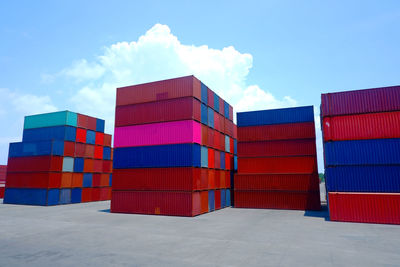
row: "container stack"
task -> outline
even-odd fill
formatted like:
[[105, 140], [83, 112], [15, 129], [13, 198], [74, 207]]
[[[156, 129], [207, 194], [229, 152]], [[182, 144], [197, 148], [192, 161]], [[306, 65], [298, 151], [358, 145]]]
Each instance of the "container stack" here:
[[316, 144], [313, 106], [237, 113], [238, 141], [238, 170], [234, 180], [234, 207], [241, 208], [260, 208], [314, 210], [320, 210], [320, 202], [319, 183], [316, 154]]
[[7, 166], [5, 165], [0, 165], [0, 198], [3, 198], [4, 196], [5, 184], [6, 176]]
[[230, 206], [230, 171], [234, 165], [233, 152], [234, 148], [233, 131], [233, 110], [231, 106], [193, 76], [179, 78], [125, 87], [117, 89], [114, 144], [113, 180], [112, 189], [111, 212], [185, 216], [193, 216]]
[[321, 108], [323, 130], [326, 186], [328, 194], [328, 203], [331, 220], [336, 221], [375, 223], [400, 224], [400, 86], [323, 94]]
[[67, 111], [63, 111], [24, 117], [23, 142], [10, 143], [4, 204], [53, 205], [106, 200], [111, 199], [111, 184], [112, 162], [111, 135], [104, 134], [104, 120], [99, 119]]

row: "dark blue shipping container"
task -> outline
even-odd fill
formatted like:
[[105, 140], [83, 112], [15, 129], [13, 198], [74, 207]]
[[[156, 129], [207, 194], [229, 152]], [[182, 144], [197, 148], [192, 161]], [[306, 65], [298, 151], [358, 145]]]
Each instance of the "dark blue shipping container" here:
[[226, 196], [226, 207], [232, 206], [231, 205], [231, 191], [230, 189], [226, 189], [226, 194], [225, 192]]
[[226, 191], [225, 189], [221, 189], [221, 208], [225, 208], [226, 206]]
[[229, 119], [229, 104], [228, 103], [224, 101], [224, 114], [225, 118]]
[[71, 191], [71, 203], [81, 203], [82, 191], [82, 189], [80, 188], [73, 188]]
[[83, 187], [92, 187], [92, 173], [84, 173], [83, 180]]
[[101, 119], [96, 119], [96, 131], [99, 132], [104, 133], [105, 125], [105, 121]]
[[302, 107], [288, 108], [256, 111], [248, 112], [241, 112], [237, 113], [237, 127], [252, 126], [263, 125], [284, 124], [291, 123], [310, 122], [314, 122], [314, 115], [313, 106], [306, 106]]
[[86, 139], [86, 143], [89, 144], [95, 144], [95, 138], [96, 136], [95, 131], [87, 130]]
[[84, 168], [84, 158], [74, 158], [74, 167], [73, 171], [78, 173], [83, 172]]
[[9, 152], [9, 157], [24, 157], [33, 156], [54, 155], [63, 156], [64, 150], [64, 141], [55, 140], [53, 141], [48, 141], [26, 142], [10, 143]]
[[110, 174], [109, 182], [109, 186], [112, 186], [112, 174]]
[[225, 153], [221, 151], [220, 154], [220, 159], [221, 169], [225, 169], [226, 168], [225, 163]]
[[200, 145], [196, 144], [175, 144], [173, 145], [145, 146], [141, 147], [127, 147], [114, 149], [113, 169], [136, 168], [163, 167], [201, 167], [201, 156]]
[[218, 95], [214, 93], [214, 110], [219, 113], [220, 112], [219, 109], [220, 104], [219, 100], [219, 96]]
[[209, 201], [209, 212], [212, 211], [216, 210], [215, 209], [215, 194], [214, 190], [209, 190], [208, 193], [209, 199], [208, 203]]
[[109, 147], [103, 147], [103, 159], [106, 160], [111, 160], [111, 148]]
[[71, 202], [71, 189], [66, 189], [64, 188], [60, 190], [60, 195], [59, 204], [70, 204]]
[[237, 171], [238, 167], [238, 161], [237, 156], [234, 156], [234, 171]]
[[374, 139], [372, 140], [363, 140], [341, 141], [329, 142], [324, 144], [324, 150], [326, 166], [356, 165], [387, 165], [400, 164], [400, 139]]
[[12, 204], [35, 205], [39, 205], [44, 206], [51, 205], [55, 205], [59, 204], [59, 189], [48, 189], [16, 188], [5, 188], [5, 194], [3, 202], [5, 204]]
[[214, 128], [214, 113], [213, 108], [212, 110], [209, 106], [208, 108], [208, 126], [212, 128]]
[[237, 141], [238, 140], [234, 139], [234, 155], [237, 155]]
[[75, 142], [76, 138], [76, 129], [75, 127], [67, 126], [57, 126], [53, 127], [37, 128], [31, 129], [27, 129], [23, 131], [23, 142], [41, 141], [56, 140], [63, 140]]
[[328, 167], [325, 171], [325, 177], [327, 190], [331, 192], [375, 192], [400, 193], [400, 166], [340, 166], [338, 167]]
[[205, 104], [201, 104], [201, 123], [202, 123], [206, 125], [208, 124], [208, 112], [207, 108], [208, 108]]
[[208, 90], [207, 86], [202, 83], [201, 84], [201, 99], [202, 103], [203, 103], [207, 105], [208, 101]]

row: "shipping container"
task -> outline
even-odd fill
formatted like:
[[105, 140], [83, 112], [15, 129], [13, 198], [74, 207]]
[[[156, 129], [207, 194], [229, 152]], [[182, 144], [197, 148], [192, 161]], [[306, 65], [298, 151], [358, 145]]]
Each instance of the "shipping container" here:
[[229, 104], [226, 102], [224, 102], [224, 117], [228, 119], [229, 119]]
[[209, 148], [208, 151], [208, 168], [215, 168], [215, 154], [213, 149]]
[[85, 157], [86, 155], [85, 151], [86, 149], [86, 145], [82, 143], [74, 143], [75, 145], [75, 157]]
[[392, 111], [396, 111], [400, 110], [400, 86], [392, 86], [390, 87], [386, 87], [362, 90], [358, 90], [341, 92], [324, 94], [321, 95], [321, 116], [324, 117], [328, 116], [347, 115], [354, 114], [371, 113]]
[[86, 143], [86, 135], [87, 131], [86, 129], [78, 128], [76, 130], [76, 142], [85, 143]]
[[82, 188], [82, 191], [81, 202], [88, 202], [92, 201], [92, 188]]
[[83, 187], [83, 180], [84, 174], [82, 173], [74, 173], [72, 174], [72, 178], [71, 187], [74, 188], [78, 188]]
[[80, 188], [74, 188], [72, 189], [71, 190], [71, 203], [80, 203], [82, 198], [82, 189]]
[[219, 97], [215, 92], [214, 94], [214, 104], [213, 109], [218, 113], [219, 113], [220, 101]]
[[201, 98], [202, 104], [203, 102], [206, 106], [208, 103], [208, 89], [206, 85], [201, 82]]
[[96, 133], [95, 131], [87, 130], [86, 137], [86, 143], [89, 144], [93, 144], [94, 146], [96, 138]]
[[201, 148], [201, 167], [206, 168], [208, 168], [208, 148], [203, 146]]
[[207, 213], [209, 208], [208, 201], [209, 197], [208, 199], [208, 191], [201, 191], [200, 193], [201, 209], [201, 214]]
[[6, 187], [11, 188], [43, 188], [41, 189], [50, 188], [61, 188], [61, 172], [20, 172], [22, 173], [14, 172], [10, 172], [7, 174]]
[[186, 98], [170, 99], [161, 101], [123, 106], [117, 106], [115, 114], [115, 126], [117, 127], [141, 124], [185, 120], [192, 120], [201, 121], [201, 105], [200, 101], [192, 97], [184, 97]]
[[7, 173], [16, 172], [38, 172], [53, 171], [58, 172], [62, 171], [63, 161], [63, 157], [57, 156], [32, 156], [34, 157], [12, 158], [8, 159]]
[[139, 125], [120, 127], [116, 127], [114, 135], [115, 138], [114, 147], [122, 147], [145, 146], [158, 145], [175, 144], [194, 143], [201, 144], [201, 124], [192, 120], [186, 120], [184, 121], [179, 121], [158, 123]]
[[103, 159], [106, 160], [111, 160], [111, 148], [109, 147], [103, 147]]
[[24, 188], [6, 188], [3, 203], [6, 204], [12, 204], [35, 205], [39, 205], [46, 206], [55, 205], [59, 204], [59, 189], [36, 189], [28, 188], [30, 189]]
[[209, 106], [208, 108], [208, 126], [212, 128], [214, 128], [214, 112]]
[[206, 105], [205, 104], [201, 104], [201, 123], [207, 125], [208, 123], [208, 109]]
[[264, 141], [254, 142], [242, 142], [238, 144], [238, 153], [239, 157], [265, 157], [288, 156], [316, 156], [316, 143], [315, 139], [296, 139], [291, 140]]
[[389, 166], [347, 166], [329, 167], [325, 169], [325, 178], [327, 190], [331, 192], [387, 192], [400, 193], [400, 166]]
[[229, 207], [232, 205], [231, 200], [231, 191], [230, 189], [226, 189], [226, 206]]
[[77, 114], [69, 111], [60, 111], [62, 112], [57, 112], [41, 114], [35, 115], [25, 116], [24, 121], [24, 129], [28, 129], [48, 127], [57, 126], [62, 126], [67, 125], [75, 127], [77, 126]]
[[400, 193], [348, 193], [328, 192], [328, 199], [330, 218], [333, 221], [368, 223], [393, 224], [400, 224]]
[[118, 106], [157, 101], [162, 100], [185, 97], [194, 97], [201, 101], [201, 82], [193, 76], [184, 77], [166, 80], [147, 83], [130, 86], [125, 87], [117, 88], [116, 105]]
[[324, 148], [325, 162], [326, 166], [356, 165], [383, 165], [400, 164], [400, 139], [377, 139], [373, 140], [363, 140], [341, 141], [329, 142], [324, 144]]
[[73, 157], [75, 156], [75, 144], [76, 143], [72, 142], [65, 141], [64, 144], [64, 156], [68, 156]]
[[235, 189], [234, 194], [234, 204], [235, 208], [250, 208], [273, 209], [282, 209], [305, 210], [320, 210], [320, 196], [319, 192], [302, 192], [270, 191], [239, 191]]
[[94, 150], [94, 158], [97, 159], [103, 159], [103, 146], [101, 146], [95, 145]]
[[72, 186], [72, 179], [73, 173], [71, 172], [63, 172], [61, 176], [61, 186], [59, 187], [64, 188], [71, 188]]
[[207, 143], [209, 147], [215, 148], [214, 142], [215, 138], [214, 135], [216, 134], [214, 133], [215, 131], [209, 127], [208, 128], [208, 141]]
[[111, 146], [112, 140], [112, 136], [108, 134], [105, 134], [104, 137], [104, 146], [112, 147]]
[[175, 145], [169, 145], [153, 146], [139, 147], [117, 148], [114, 151], [113, 169], [132, 168], [159, 167], [201, 167], [201, 158], [200, 145], [196, 144], [177, 144]]
[[128, 213], [141, 214], [158, 215], [181, 216], [186, 216], [190, 217], [198, 215], [201, 213], [201, 201], [200, 192], [168, 192], [146, 191], [112, 191], [111, 208], [111, 212], [116, 213]]
[[214, 190], [210, 190], [208, 191], [209, 201], [209, 212], [214, 211], [215, 209], [215, 192]]
[[104, 144], [104, 133], [100, 132], [96, 132], [95, 135], [95, 144], [98, 145], [103, 146]]
[[60, 190], [59, 203], [57, 204], [70, 204], [71, 202], [71, 189], [68, 189], [64, 188], [66, 189], [62, 189]]
[[316, 157], [304, 156], [294, 156], [292, 157], [279, 157], [257, 158], [240, 158], [238, 161], [238, 173], [245, 174], [254, 173], [277, 174], [309, 174], [314, 173], [318, 171]]
[[215, 193], [214, 198], [215, 196], [215, 210], [221, 209], [222, 208], [221, 203], [221, 190], [215, 190], [214, 193]]
[[207, 90], [207, 103], [208, 107], [213, 108], [214, 108], [214, 92], [208, 88], [207, 87], [208, 92]]
[[293, 123], [289, 124], [269, 125], [260, 126], [240, 127], [237, 128], [237, 138], [239, 142], [267, 141], [278, 140], [301, 139], [310, 139], [315, 138], [315, 127], [314, 122], [307, 122], [303, 123]]
[[62, 140], [75, 142], [76, 140], [76, 128], [69, 126], [56, 126], [54, 127], [39, 128], [31, 129], [27, 129], [23, 131], [23, 137], [22, 141], [25, 142], [46, 141], [53, 140]]
[[86, 144], [85, 147], [85, 154], [84, 154], [85, 156], [83, 157], [88, 158], [92, 158], [93, 160], [95, 151], [95, 146], [91, 144]]
[[9, 157], [22, 157], [37, 156], [52, 155], [63, 156], [64, 152], [64, 141], [55, 140], [53, 141], [46, 141], [28, 142], [24, 142], [10, 143], [9, 150]]
[[96, 132], [99, 132], [104, 133], [105, 127], [105, 121], [101, 119], [98, 119], [97, 117], [96, 122]]
[[70, 157], [65, 157], [63, 158], [63, 162], [62, 171], [65, 172], [73, 172], [74, 170], [74, 158]]
[[351, 115], [332, 117], [325, 117], [323, 120], [323, 134], [325, 142], [326, 141], [355, 140], [366, 139], [398, 138], [400, 138], [400, 112], [387, 112], [383, 113], [374, 113], [355, 115]]

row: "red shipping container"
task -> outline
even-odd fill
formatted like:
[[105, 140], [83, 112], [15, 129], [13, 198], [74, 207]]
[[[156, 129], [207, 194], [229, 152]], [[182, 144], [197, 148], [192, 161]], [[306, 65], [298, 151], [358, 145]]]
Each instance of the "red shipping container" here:
[[316, 157], [302, 156], [294, 156], [292, 157], [280, 157], [258, 158], [238, 158], [238, 173], [241, 174], [250, 173], [289, 174], [297, 173], [298, 174], [309, 174], [317, 172], [317, 164]]
[[88, 158], [94, 158], [95, 146], [90, 144], [85, 144], [85, 157]]
[[210, 190], [215, 189], [215, 171], [216, 170], [210, 169], [208, 171], [208, 189]]
[[0, 183], [5, 183], [6, 179], [7, 170], [7, 166], [5, 165], [0, 165]]
[[202, 191], [200, 192], [201, 206], [201, 214], [207, 213], [209, 208], [208, 202], [209, 200], [208, 191]]
[[198, 168], [184, 167], [186, 168], [147, 168], [125, 169], [117, 169], [113, 171], [112, 184], [113, 190], [124, 190], [147, 191], [192, 191], [201, 189], [201, 178], [206, 179], [205, 186], [203, 181], [203, 189], [207, 189], [208, 182], [207, 171], [203, 171], [202, 169]]
[[1, 185], [0, 183], [0, 198], [4, 198], [5, 188], [2, 183]]
[[222, 171], [219, 170], [215, 170], [215, 176], [214, 183], [215, 181], [214, 187], [217, 188], [221, 188], [221, 176], [220, 172]]
[[214, 151], [213, 149], [209, 148], [208, 149], [208, 168], [214, 168], [215, 166]]
[[224, 115], [224, 101], [220, 96], [219, 98], [219, 113], [223, 115]]
[[101, 199], [101, 188], [92, 188], [92, 198], [91, 196], [92, 200], [90, 201], [100, 201]]
[[321, 96], [321, 109], [322, 117], [328, 116], [347, 115], [354, 114], [371, 113], [392, 111], [396, 111], [400, 110], [400, 86], [392, 86], [390, 87], [386, 87], [342, 92], [323, 94]]
[[215, 208], [216, 210], [221, 209], [221, 192], [220, 190], [216, 190], [214, 191], [215, 195], [214, 194], [215, 198]]
[[233, 108], [230, 104], [229, 106], [229, 120], [232, 121], [233, 121]]
[[262, 157], [285, 156], [316, 156], [316, 143], [315, 139], [296, 139], [292, 140], [282, 140], [270, 141], [250, 142], [246, 142], [238, 143], [237, 148], [237, 152], [239, 157]]
[[75, 143], [75, 157], [85, 157], [85, 153], [86, 147], [85, 147], [86, 145], [82, 143]]
[[238, 130], [237, 125], [233, 124], [233, 132], [232, 137], [235, 139], [239, 138], [238, 137]]
[[112, 140], [112, 136], [108, 134], [104, 134], [104, 146], [112, 147], [111, 146]]
[[214, 148], [214, 130], [212, 128], [208, 127], [208, 146]]
[[172, 79], [159, 81], [124, 87], [120, 88], [117, 88], [117, 92], [116, 105], [118, 106], [157, 101], [162, 100], [185, 97], [194, 97], [201, 100], [201, 82], [193, 76], [188, 76]]
[[91, 202], [92, 200], [92, 188], [82, 188], [81, 202]]
[[102, 187], [108, 187], [109, 185], [109, 180], [110, 174], [104, 173], [101, 174], [100, 185]]
[[201, 213], [201, 203], [200, 192], [162, 192], [140, 191], [112, 191], [111, 208], [111, 212], [116, 213], [127, 213], [142, 214], [159, 215], [182, 216], [186, 216], [190, 217], [198, 215]]
[[325, 117], [323, 120], [324, 141], [330, 141], [350, 140], [371, 139], [394, 138], [400, 138], [400, 111], [395, 112], [375, 113], [356, 115], [352, 115], [332, 117]]
[[84, 172], [92, 173], [94, 169], [94, 160], [92, 159], [84, 159]]
[[201, 178], [200, 185], [200, 190], [207, 190], [208, 188], [208, 169], [206, 168], [201, 168], [201, 176], [200, 180]]
[[97, 125], [97, 119], [93, 117], [88, 116], [88, 129], [94, 131], [96, 131]]
[[219, 119], [219, 129], [220, 129], [219, 131], [223, 133], [224, 133], [225, 127], [224, 129], [225, 125], [225, 119], [223, 115], [219, 114], [218, 113]]
[[220, 123], [219, 118], [220, 120], [219, 114], [216, 112], [214, 112], [214, 129], [218, 131], [222, 131], [224, 130], [220, 128]]
[[73, 173], [72, 176], [72, 180], [71, 187], [74, 188], [81, 188], [83, 185], [83, 173]]
[[319, 181], [318, 172], [313, 174], [235, 174], [234, 183], [234, 188], [237, 190], [271, 191], [275, 190], [288, 191], [310, 191], [319, 192]]
[[220, 151], [214, 150], [214, 168], [217, 169], [221, 169], [221, 156]]
[[111, 173], [112, 171], [112, 161], [108, 160], [103, 160], [102, 163], [102, 171], [100, 172], [107, 173]]
[[280, 209], [303, 210], [320, 210], [320, 196], [318, 192], [314, 193], [304, 192], [288, 192], [284, 191], [280, 192], [274, 191], [239, 191], [235, 189], [234, 194], [234, 204], [235, 208], [250, 208], [273, 209]]
[[201, 102], [193, 97], [186, 97], [184, 98], [172, 99], [161, 101], [116, 107], [115, 122], [116, 127], [140, 124], [172, 121], [185, 120], [192, 120], [201, 121]]
[[95, 137], [95, 144], [103, 146], [104, 144], [104, 133], [98, 132], [96, 132]]
[[207, 105], [213, 109], [214, 109], [214, 92], [208, 88], [207, 89]]
[[111, 193], [111, 188], [109, 187], [101, 187], [103, 188], [99, 188], [100, 192], [100, 201], [110, 200], [111, 198], [110, 199]]
[[225, 181], [226, 185], [225, 183], [225, 188], [231, 188], [231, 178], [230, 173], [229, 171], [225, 171]]
[[7, 173], [16, 172], [41, 172], [52, 171], [56, 172], [58, 171], [62, 171], [63, 157], [57, 156], [30, 156], [32, 157], [27, 157], [9, 158], [8, 161]]
[[59, 187], [64, 188], [71, 188], [72, 186], [72, 177], [73, 173], [71, 172], [63, 172], [61, 176], [61, 186]]
[[92, 176], [92, 187], [100, 187], [101, 185], [101, 174], [99, 173], [94, 173]]
[[77, 127], [83, 128], [86, 129], [88, 128], [88, 116], [80, 114], [77, 114]]
[[63, 155], [65, 156], [74, 157], [75, 155], [75, 144], [76, 143], [72, 142], [65, 141], [64, 144], [64, 151]]
[[273, 125], [252, 126], [244, 127], [237, 127], [238, 135], [238, 142], [259, 141], [277, 140], [300, 139], [304, 139], [315, 138], [315, 127], [314, 122], [306, 122], [302, 123], [281, 124]]
[[234, 125], [232, 121], [226, 120], [225, 130], [226, 134], [226, 135], [231, 136], [235, 135], [234, 134]]
[[234, 145], [233, 138], [229, 138], [230, 142], [229, 145], [230, 143], [230, 151], [229, 149], [230, 153], [232, 153], [233, 155], [234, 151]]
[[61, 188], [61, 172], [56, 173], [48, 172], [30, 172], [28, 173], [8, 173], [6, 183], [6, 187], [11, 188]]
[[94, 158], [97, 159], [103, 159], [103, 146], [99, 146], [97, 144], [94, 148]]
[[76, 131], [76, 142], [85, 143], [86, 143], [86, 140], [87, 130], [81, 128], [77, 128]]
[[214, 139], [213, 146], [214, 148], [219, 149], [221, 145], [220, 142], [221, 139], [220, 136], [223, 135], [216, 131], [213, 131], [214, 135]]
[[400, 193], [346, 193], [328, 192], [328, 198], [330, 218], [333, 221], [355, 222], [364, 223], [396, 224], [400, 224]]
[[93, 172], [98, 173], [102, 173], [103, 171], [103, 160], [101, 160], [95, 159], [94, 161], [93, 168]]
[[204, 146], [208, 146], [208, 128], [207, 126], [202, 124], [201, 126], [202, 136], [202, 145]]
[[232, 170], [233, 168], [233, 156], [231, 154], [225, 153], [225, 168], [228, 170]]

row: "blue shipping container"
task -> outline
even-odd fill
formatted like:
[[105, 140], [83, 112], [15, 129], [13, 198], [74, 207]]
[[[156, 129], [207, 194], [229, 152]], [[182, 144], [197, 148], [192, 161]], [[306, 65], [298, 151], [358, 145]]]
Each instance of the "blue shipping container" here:
[[86, 143], [89, 144], [95, 144], [96, 133], [94, 131], [88, 130], [87, 129], [86, 139]]
[[340, 166], [338, 167], [329, 167], [325, 169], [325, 177], [327, 190], [330, 192], [367, 192], [400, 193], [400, 166]]
[[106, 160], [111, 160], [111, 148], [109, 147], [103, 147], [103, 159]]
[[105, 125], [105, 121], [101, 119], [96, 119], [96, 131], [99, 132], [104, 133]]
[[233, 139], [234, 143], [234, 155], [237, 155], [237, 140], [235, 139]]
[[208, 125], [208, 115], [207, 106], [205, 104], [201, 104], [201, 123], [206, 124], [204, 125]]
[[201, 146], [201, 167], [209, 168], [208, 167], [208, 148], [204, 146]]
[[221, 197], [221, 208], [225, 208], [226, 206], [226, 191], [225, 189], [221, 189], [221, 195], [220, 193]]
[[27, 129], [23, 131], [23, 142], [45, 141], [54, 140], [62, 140], [75, 142], [76, 138], [76, 129], [75, 127], [67, 126], [57, 126], [53, 127], [39, 128], [31, 129]]
[[92, 187], [92, 173], [84, 173], [83, 180], [83, 187]]
[[73, 171], [79, 173], [79, 172], [83, 172], [84, 168], [84, 158], [74, 158], [74, 164]]
[[114, 150], [113, 169], [134, 168], [163, 167], [201, 167], [201, 152], [200, 145], [196, 144], [176, 144], [172, 145], [147, 146], [139, 147], [131, 147], [117, 148]]
[[237, 156], [234, 156], [234, 171], [237, 171], [238, 167], [238, 165]]
[[110, 174], [109, 182], [109, 186], [112, 186], [112, 174]]
[[59, 202], [59, 189], [44, 189], [22, 188], [6, 188], [3, 203], [6, 204], [12, 204], [35, 205], [39, 205], [43, 206], [52, 205], [57, 205]]
[[64, 141], [54, 140], [56, 141], [46, 141], [28, 142], [24, 142], [10, 143], [9, 152], [9, 157], [21, 157], [36, 156], [51, 155], [55, 155], [62, 156], [64, 152]]
[[209, 202], [208, 200], [209, 204], [209, 212], [212, 211], [216, 210], [215, 209], [215, 194], [214, 190], [209, 190], [208, 192]]
[[71, 189], [65, 189], [65, 188], [60, 190], [60, 195], [59, 204], [70, 204], [71, 202]]
[[218, 95], [214, 93], [214, 110], [219, 113], [220, 112], [219, 107], [219, 103], [220, 105], [219, 101], [219, 97]]
[[208, 108], [208, 126], [212, 128], [214, 128], [214, 113], [213, 108], [212, 110], [209, 106]]
[[206, 85], [201, 82], [201, 99], [202, 103], [203, 103], [207, 105], [208, 99], [208, 89]]
[[225, 170], [224, 169], [226, 168], [225, 163], [225, 153], [221, 151], [220, 154], [220, 161], [221, 169]]
[[224, 101], [224, 114], [225, 118], [229, 119], [229, 104], [228, 103]]
[[329, 142], [324, 144], [324, 150], [326, 166], [356, 165], [385, 165], [400, 164], [400, 139], [374, 139], [372, 140], [363, 140], [341, 141]]
[[303, 107], [287, 108], [247, 112], [241, 112], [237, 113], [237, 127], [252, 126], [262, 125], [283, 124], [291, 123], [308, 122], [314, 122], [314, 117], [313, 106], [307, 106]]
[[225, 192], [226, 196], [226, 207], [232, 206], [231, 205], [231, 191], [230, 189], [226, 189], [226, 194]]
[[82, 189], [80, 188], [73, 188], [71, 191], [71, 203], [81, 203]]

